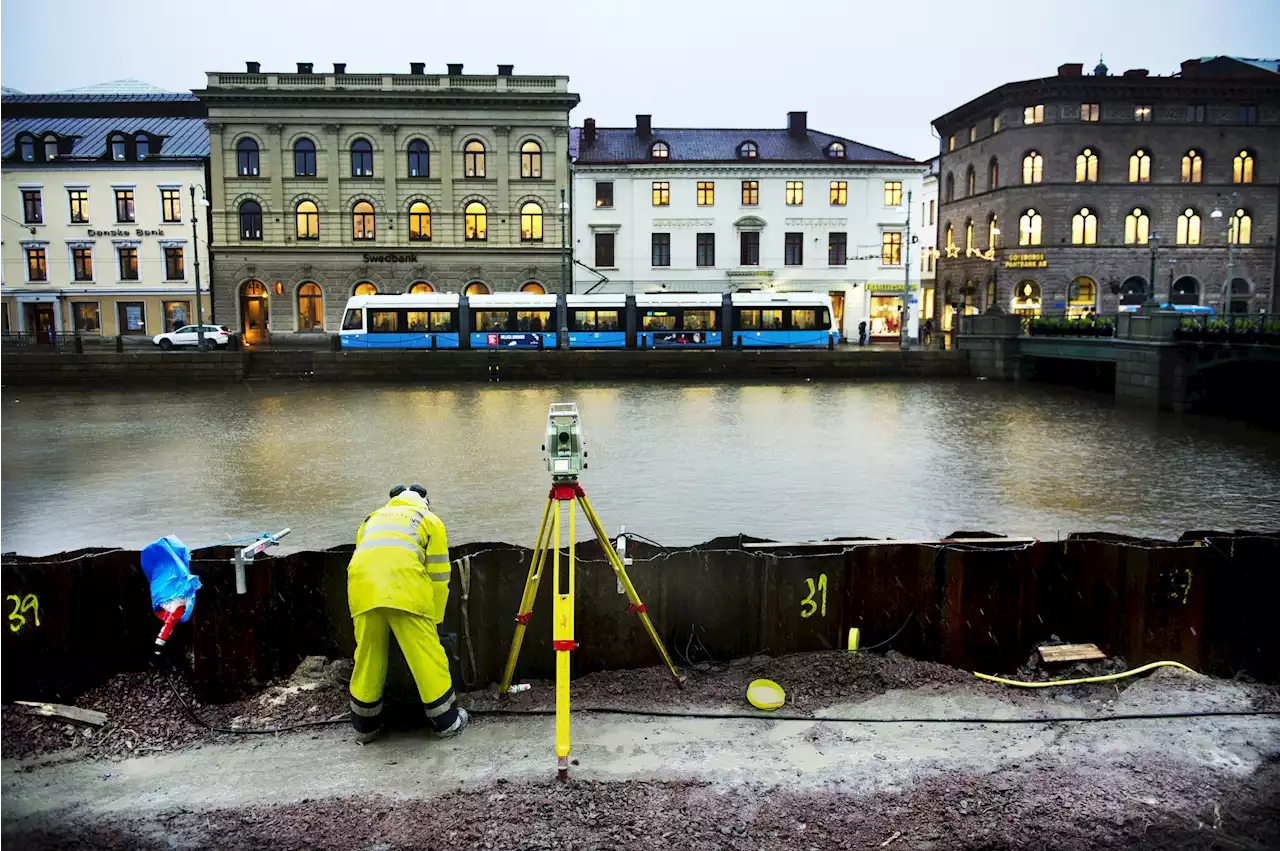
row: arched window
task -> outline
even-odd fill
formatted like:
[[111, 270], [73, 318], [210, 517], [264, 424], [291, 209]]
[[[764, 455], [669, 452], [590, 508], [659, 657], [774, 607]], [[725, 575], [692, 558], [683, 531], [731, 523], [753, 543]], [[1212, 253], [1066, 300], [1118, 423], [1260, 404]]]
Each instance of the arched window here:
[[1075, 182], [1098, 182], [1098, 155], [1090, 148], [1084, 148], [1076, 159]]
[[375, 285], [369, 282], [360, 282], [353, 287], [353, 296], [361, 296], [376, 295], [378, 291]]
[[52, 161], [56, 159], [58, 154], [58, 144], [56, 136], [50, 135], [46, 135], [44, 138], [45, 161]]
[[1095, 212], [1088, 207], [1084, 207], [1074, 214], [1072, 220], [1072, 245], [1095, 245], [1097, 241], [1097, 218]]
[[17, 155], [20, 160], [26, 162], [30, 162], [34, 161], [35, 155], [35, 142], [32, 136], [24, 134], [18, 137], [17, 144]]
[[998, 226], [998, 216], [994, 213], [989, 216], [988, 223], [988, 249], [993, 251], [997, 246], [998, 237], [1000, 233]]
[[1023, 170], [1022, 179], [1023, 184], [1030, 184], [1042, 182], [1043, 167], [1043, 156], [1034, 150], [1024, 156], [1022, 166]]
[[465, 241], [483, 241], [487, 239], [487, 211], [484, 205], [476, 200], [466, 205], [464, 218], [465, 236]]
[[1041, 309], [1041, 291], [1038, 283], [1031, 280], [1022, 280], [1014, 289], [1011, 308], [1015, 314], [1038, 317]]
[[260, 204], [253, 200], [247, 200], [241, 203], [239, 210], [240, 238], [246, 241], [262, 241], [262, 210]]
[[758, 158], [758, 146], [755, 142], [749, 141], [745, 141], [738, 147], [738, 157], [741, 159], [754, 159]]
[[1172, 285], [1171, 302], [1176, 305], [1199, 305], [1199, 285], [1197, 280], [1190, 276], [1183, 276]]
[[999, 168], [997, 159], [994, 156], [989, 163], [989, 190], [994, 190], [998, 188], [999, 180]]
[[490, 293], [490, 289], [484, 282], [474, 281], [468, 284], [465, 289], [464, 295], [468, 296], [477, 295], [485, 295]]
[[352, 213], [353, 239], [358, 240], [374, 240], [376, 236], [375, 212], [372, 204], [367, 201], [359, 201], [354, 205]]
[[373, 177], [373, 149], [371, 143], [364, 139], [357, 139], [352, 142], [350, 151], [351, 159], [351, 177]]
[[[139, 161], [145, 160], [149, 156], [150, 150], [150, 138], [145, 134], [138, 134], [135, 138], [134, 142], [135, 146], [135, 158]], [[56, 141], [51, 152], [48, 147], [50, 141], [46, 141], [47, 154], [49, 159], [56, 157]]]
[[523, 143], [521, 147], [521, 177], [535, 179], [541, 177], [542, 167], [542, 154], [540, 145], [536, 141], [530, 140]]
[[424, 281], [420, 281], [412, 284], [407, 292], [410, 294], [422, 294], [431, 293], [435, 291], [433, 286], [429, 283]]
[[408, 176], [412, 178], [424, 178], [429, 177], [429, 149], [425, 142], [419, 139], [415, 139], [409, 143], [407, 150], [408, 160]]
[[1034, 209], [1029, 209], [1021, 214], [1019, 224], [1019, 245], [1040, 245], [1042, 232], [1042, 216]]
[[323, 313], [323, 295], [320, 287], [314, 283], [303, 283], [298, 290], [298, 330], [301, 332], [324, 331]]
[[827, 156], [832, 159], [844, 159], [846, 154], [846, 149], [843, 143], [836, 141], [828, 145]]
[[948, 203], [954, 201], [955, 182], [953, 173], [948, 173], [945, 184], [945, 199]]
[[521, 240], [527, 242], [539, 242], [543, 240], [543, 210], [537, 203], [529, 202], [523, 205], [521, 209]]
[[1229, 222], [1228, 242], [1232, 244], [1251, 244], [1251, 217], [1245, 209], [1241, 208], [1236, 210]]
[[[257, 143], [252, 138], [242, 138], [237, 144], [237, 171], [239, 176], [259, 176], [259, 149]], [[113, 159], [123, 159], [123, 140], [120, 141], [120, 156], [115, 156], [115, 144], [113, 141]]]
[[294, 158], [295, 176], [308, 177], [315, 177], [317, 172], [316, 148], [314, 142], [308, 138], [301, 138], [294, 143]]
[[[111, 153], [112, 160], [117, 161], [124, 161], [126, 158], [126, 146], [124, 137], [120, 134], [113, 134], [110, 139]], [[253, 173], [256, 174], [256, 146], [249, 140], [242, 140], [241, 145], [246, 141], [253, 145], [255, 170]]]
[[659, 141], [653, 143], [650, 149], [650, 156], [654, 159], [669, 159], [670, 151], [669, 146], [664, 142]]
[[1131, 155], [1129, 163], [1129, 183], [1145, 183], [1150, 181], [1151, 156], [1143, 149], [1138, 149]]
[[1147, 245], [1149, 240], [1149, 215], [1141, 208], [1134, 208], [1125, 218], [1125, 235], [1124, 240], [1126, 244], [1132, 244]]
[[1068, 297], [1068, 316], [1077, 317], [1095, 309], [1097, 293], [1096, 286], [1093, 280], [1087, 277], [1082, 276], [1074, 279], [1069, 286]]
[[966, 256], [974, 250], [974, 224], [972, 219], [968, 219], [966, 222], [965, 235], [965, 242]]
[[1177, 245], [1199, 245], [1201, 241], [1201, 217], [1191, 208], [1186, 208], [1179, 216], [1177, 222], [1176, 241]]
[[1200, 183], [1202, 179], [1202, 155], [1197, 149], [1191, 149], [1183, 156], [1181, 164], [1181, 181], [1184, 183]]
[[1242, 150], [1233, 158], [1233, 183], [1253, 183], [1254, 159], [1252, 154], [1246, 150]]
[[1228, 312], [1234, 314], [1248, 314], [1252, 287], [1249, 282], [1242, 278], [1233, 278], [1230, 285], [1229, 292], [1230, 298]]
[[315, 240], [319, 238], [318, 207], [313, 201], [305, 200], [298, 203], [296, 210], [296, 234], [298, 240]]
[[974, 195], [976, 190], [976, 180], [975, 171], [973, 167], [969, 165], [966, 176], [966, 197], [970, 197]]
[[409, 207], [409, 239], [415, 241], [426, 241], [431, 239], [431, 212], [428, 204], [418, 200]]
[[535, 294], [545, 294], [546, 291], [544, 286], [540, 283], [535, 281], [530, 281], [523, 284], [520, 291], [524, 293]]
[[1120, 305], [1141, 305], [1147, 298], [1147, 281], [1139, 276], [1131, 276], [1122, 283], [1120, 289]]
[[464, 145], [464, 156], [465, 176], [469, 178], [482, 178], [486, 177], [485, 154], [485, 146], [480, 140], [473, 140]]
[[945, 247], [954, 247], [953, 230], [952, 224], [948, 223], [945, 229]]

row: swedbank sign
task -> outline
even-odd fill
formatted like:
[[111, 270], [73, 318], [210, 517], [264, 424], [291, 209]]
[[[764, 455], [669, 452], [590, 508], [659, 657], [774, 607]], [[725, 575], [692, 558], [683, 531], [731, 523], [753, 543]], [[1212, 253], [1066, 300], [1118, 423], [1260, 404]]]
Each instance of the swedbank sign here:
[[365, 254], [361, 256], [365, 263], [403, 263], [416, 262], [416, 254], [400, 254]]

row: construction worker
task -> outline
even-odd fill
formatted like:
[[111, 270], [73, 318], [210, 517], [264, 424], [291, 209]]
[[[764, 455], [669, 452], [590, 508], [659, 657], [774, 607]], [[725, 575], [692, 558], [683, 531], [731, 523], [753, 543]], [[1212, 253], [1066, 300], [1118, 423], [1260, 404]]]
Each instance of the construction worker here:
[[457, 707], [447, 657], [436, 631], [444, 615], [449, 592], [450, 564], [445, 526], [429, 509], [426, 489], [418, 483], [393, 486], [388, 503], [368, 516], [357, 532], [355, 552], [348, 568], [348, 594], [357, 645], [350, 687], [351, 720], [361, 745], [373, 740], [381, 730], [382, 698], [388, 663], [389, 635], [393, 632], [415, 680], [427, 717], [438, 737], [455, 737], [468, 723], [467, 711]]

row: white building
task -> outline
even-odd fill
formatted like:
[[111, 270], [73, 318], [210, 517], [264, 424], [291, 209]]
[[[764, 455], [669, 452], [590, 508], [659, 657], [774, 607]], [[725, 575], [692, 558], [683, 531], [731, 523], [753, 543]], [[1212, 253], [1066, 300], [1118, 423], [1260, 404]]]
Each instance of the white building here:
[[[928, 165], [897, 154], [807, 128], [806, 112], [791, 112], [785, 129], [654, 129], [649, 115], [638, 115], [635, 128], [597, 128], [592, 118], [575, 135], [573, 246], [575, 255], [574, 292], [732, 292], [751, 289], [829, 292], [844, 336], [857, 340], [859, 322], [867, 321], [873, 336], [896, 336], [900, 298], [909, 276], [913, 294], [920, 285], [913, 235], [933, 245], [929, 225], [907, 217], [923, 193]], [[921, 304], [915, 304], [908, 328], [914, 334]]]
[[[934, 157], [928, 163], [928, 170], [923, 179], [918, 204], [913, 214], [913, 224], [912, 228], [913, 248], [920, 288], [918, 301], [912, 308], [921, 323], [926, 318], [933, 316], [936, 269], [938, 255], [937, 240], [937, 210], [939, 194], [939, 157]], [[919, 227], [914, 224], [918, 215]]]

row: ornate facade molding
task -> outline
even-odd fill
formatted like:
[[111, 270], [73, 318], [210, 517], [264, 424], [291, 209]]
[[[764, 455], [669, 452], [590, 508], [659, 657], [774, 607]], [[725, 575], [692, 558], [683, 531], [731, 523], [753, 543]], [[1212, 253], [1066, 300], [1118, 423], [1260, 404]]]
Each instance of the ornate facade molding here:
[[385, 135], [394, 135], [398, 130], [400, 125], [396, 124], [381, 124], [379, 130]]
[[206, 128], [211, 135], [221, 135], [225, 130], [225, 124], [220, 122], [210, 122], [206, 121]]
[[513, 128], [509, 125], [495, 125], [493, 129], [498, 136], [503, 137], [507, 137]]
[[284, 129], [284, 125], [279, 123], [267, 124], [266, 128], [269, 133], [277, 135], [282, 133]]
[[660, 218], [651, 220], [654, 227], [714, 227], [715, 221], [713, 218]]
[[806, 218], [797, 217], [793, 218], [784, 218], [784, 226], [807, 227], [847, 227], [848, 223], [848, 218]]
[[339, 133], [340, 129], [340, 125], [336, 124], [322, 124], [322, 130], [327, 134], [333, 135]]

